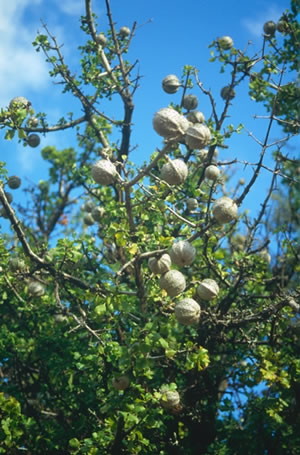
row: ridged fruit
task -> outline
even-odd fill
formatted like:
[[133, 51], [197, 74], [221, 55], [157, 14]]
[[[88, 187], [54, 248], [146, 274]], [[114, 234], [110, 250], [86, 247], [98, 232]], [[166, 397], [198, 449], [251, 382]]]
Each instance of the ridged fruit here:
[[233, 41], [231, 37], [229, 36], [223, 36], [219, 38], [217, 40], [220, 47], [221, 48], [224, 50], [229, 50], [233, 45]]
[[218, 295], [219, 291], [219, 287], [215, 280], [211, 279], [208, 278], [201, 281], [197, 288], [197, 295], [203, 300], [209, 301], [213, 299]]
[[176, 270], [171, 270], [162, 275], [159, 282], [161, 288], [165, 290], [170, 297], [174, 297], [182, 293], [185, 289], [186, 285], [186, 281], [184, 275], [180, 272]]
[[209, 165], [205, 170], [205, 178], [214, 181], [218, 179], [220, 175], [220, 171], [218, 167], [214, 165]]
[[179, 80], [177, 76], [172, 74], [165, 77], [162, 82], [162, 87], [165, 92], [169, 94], [173, 94], [177, 92], [181, 85]]
[[195, 124], [191, 126], [186, 130], [185, 138], [185, 142], [188, 146], [189, 148], [194, 149], [201, 149], [207, 145], [208, 145], [211, 139], [211, 134], [209, 128], [203, 124]]
[[10, 189], [18, 189], [21, 185], [21, 179], [17, 176], [12, 176], [8, 178], [7, 185], [8, 185]]
[[151, 257], [148, 261], [148, 265], [152, 273], [157, 274], [163, 274], [169, 271], [171, 267], [172, 263], [170, 256], [167, 254], [163, 254], [160, 258]]
[[190, 298], [185, 298], [178, 302], [175, 307], [174, 312], [175, 312], [175, 316], [178, 322], [183, 325], [191, 325], [195, 324], [199, 322], [201, 310], [200, 306], [194, 299]]
[[196, 250], [192, 244], [185, 240], [180, 240], [182, 241], [175, 242], [172, 247], [170, 251], [170, 256], [173, 263], [179, 266], [186, 266], [192, 264], [195, 258], [196, 254]]
[[110, 161], [106, 159], [99, 159], [92, 167], [92, 176], [96, 183], [106, 185], [112, 184], [114, 181], [117, 175], [117, 171], [115, 165]]
[[232, 221], [237, 218], [238, 212], [238, 208], [236, 204], [233, 200], [228, 197], [225, 196], [218, 199], [214, 202], [212, 211], [213, 213], [214, 218], [221, 224], [228, 223]]
[[184, 161], [179, 159], [175, 159], [164, 164], [161, 170], [160, 177], [160, 178], [168, 183], [168, 184], [173, 185], [177, 185], [182, 184], [185, 180], [188, 174], [188, 169]]
[[183, 96], [182, 105], [185, 109], [190, 110], [196, 109], [198, 105], [198, 99], [196, 95], [191, 94]]
[[184, 135], [185, 132], [189, 126], [189, 122], [183, 115], [179, 114], [176, 110], [169, 108], [162, 108], [154, 115], [153, 122], [153, 127], [156, 132], [161, 136], [167, 139], [170, 138], [179, 138]]
[[29, 146], [33, 148], [37, 147], [40, 143], [40, 137], [36, 134], [30, 134], [27, 138], [26, 142], [27, 142]]
[[28, 285], [28, 292], [31, 296], [38, 297], [42, 296], [45, 292], [45, 288], [44, 287], [40, 282], [36, 281], [31, 281]]

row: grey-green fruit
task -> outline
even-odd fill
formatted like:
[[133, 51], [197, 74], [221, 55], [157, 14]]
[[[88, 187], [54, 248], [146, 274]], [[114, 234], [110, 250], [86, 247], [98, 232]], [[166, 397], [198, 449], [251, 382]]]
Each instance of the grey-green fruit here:
[[270, 263], [271, 261], [271, 256], [268, 251], [267, 249], [264, 249], [262, 250], [258, 253], [259, 255], [265, 262]]
[[190, 298], [187, 298], [183, 299], [177, 303], [174, 310], [176, 319], [180, 324], [187, 325], [192, 325], [198, 323], [200, 318], [201, 309], [199, 305], [194, 299]]
[[168, 162], [163, 165], [160, 176], [162, 180], [166, 181], [169, 185], [178, 185], [183, 183], [187, 177], [188, 173], [188, 169], [187, 166], [184, 161], [179, 159], [175, 159]]
[[190, 123], [195, 123], [195, 124], [199, 123], [203, 123], [205, 120], [204, 114], [200, 111], [199, 110], [196, 110], [189, 112], [186, 117], [188, 121], [192, 122]]
[[243, 251], [246, 245], [247, 241], [247, 240], [245, 236], [240, 234], [236, 234], [233, 238], [232, 236], [231, 242], [232, 248], [238, 251]]
[[95, 181], [100, 184], [107, 185], [111, 184], [114, 182], [117, 175], [117, 171], [115, 166], [111, 161], [104, 159], [99, 159], [92, 167], [92, 176]]
[[179, 266], [186, 266], [192, 264], [196, 256], [196, 250], [192, 244], [185, 240], [180, 240], [182, 241], [175, 242], [172, 247], [170, 251], [170, 256], [173, 263]]
[[131, 32], [129, 28], [125, 26], [124, 26], [120, 28], [119, 35], [123, 38], [127, 38], [130, 34]]
[[128, 376], [124, 375], [122, 376], [121, 376], [113, 378], [112, 382], [112, 386], [117, 390], [124, 390], [128, 388], [130, 384], [130, 380]]
[[30, 117], [27, 122], [29, 128], [33, 128], [37, 127], [39, 122], [38, 118], [34, 117]]
[[198, 105], [198, 99], [196, 95], [191, 94], [183, 96], [182, 105], [185, 109], [190, 110], [196, 109]]
[[[201, 162], [205, 162], [207, 160], [208, 154], [208, 150], [204, 149], [202, 149], [196, 152], [196, 156], [200, 159]], [[218, 149], [215, 149], [213, 155], [212, 159], [215, 160], [217, 160], [219, 154]]]
[[265, 34], [270, 36], [274, 36], [274, 35], [276, 31], [276, 23], [273, 21], [268, 21], [264, 24], [263, 29]]
[[233, 45], [233, 41], [231, 37], [229, 36], [223, 36], [219, 38], [217, 40], [220, 47], [221, 48], [224, 50], [229, 50]]
[[205, 178], [210, 180], [214, 181], [218, 179], [220, 175], [220, 171], [218, 167], [214, 165], [209, 165], [205, 170]]
[[185, 142], [189, 148], [194, 149], [201, 149], [207, 145], [208, 145], [211, 139], [211, 134], [209, 129], [206, 125], [200, 124], [194, 124], [187, 129], [185, 136]]
[[189, 126], [189, 122], [184, 116], [180, 114], [175, 110], [171, 108], [162, 108], [154, 115], [153, 122], [153, 127], [156, 132], [161, 136], [167, 139], [170, 138], [179, 138], [184, 135], [185, 132]]
[[198, 206], [198, 202], [196, 198], [189, 198], [186, 202], [187, 210], [190, 211], [196, 210]]
[[60, 314], [55, 314], [54, 317], [55, 321], [59, 323], [67, 322], [68, 321], [68, 317], [66, 315]]
[[86, 224], [88, 226], [89, 226], [93, 225], [95, 221], [94, 220], [94, 219], [90, 213], [89, 213], [85, 215], [83, 219], [85, 225]]
[[99, 33], [101, 34], [96, 35], [96, 40], [97, 44], [98, 44], [104, 47], [106, 45], [107, 41], [107, 39], [103, 33]]
[[26, 267], [25, 263], [22, 259], [16, 258], [11, 258], [8, 263], [9, 267], [10, 270], [14, 272], [23, 271], [24, 271]]
[[148, 261], [148, 265], [152, 273], [157, 274], [163, 274], [169, 271], [171, 267], [172, 262], [170, 257], [168, 254], [164, 254], [159, 258], [150, 257]]
[[178, 392], [176, 391], [167, 391], [163, 393], [161, 403], [162, 406], [167, 409], [173, 409], [177, 407], [179, 405], [180, 401], [180, 396]]
[[28, 292], [31, 296], [38, 297], [42, 296], [45, 292], [45, 288], [44, 287], [40, 282], [36, 281], [31, 281], [28, 285]]
[[279, 20], [276, 26], [277, 30], [278, 31], [283, 34], [287, 32], [289, 27], [288, 22], [284, 20], [280, 20], [280, 22]]
[[40, 143], [40, 137], [36, 134], [30, 134], [27, 138], [27, 142], [29, 146], [33, 148], [37, 147]]
[[230, 86], [226, 86], [222, 88], [220, 93], [222, 98], [225, 100], [229, 100], [233, 99], [236, 95], [236, 93], [234, 89]]
[[94, 208], [94, 203], [90, 200], [89, 200], [85, 202], [82, 207], [82, 210], [86, 212], [91, 213]]
[[181, 85], [179, 80], [177, 76], [175, 75], [169, 75], [165, 77], [162, 82], [162, 87], [165, 92], [169, 94], [173, 94], [177, 92]]
[[228, 197], [225, 196], [218, 199], [214, 202], [212, 211], [213, 213], [214, 218], [221, 224], [228, 223], [232, 221], [237, 218], [238, 212], [238, 208], [236, 204], [233, 200]]
[[203, 300], [209, 301], [213, 299], [218, 295], [219, 291], [219, 287], [215, 280], [211, 279], [208, 278], [201, 281], [197, 288], [197, 295]]
[[96, 207], [92, 210], [91, 214], [93, 218], [96, 222], [101, 222], [104, 214], [105, 214], [105, 211], [103, 207]]
[[174, 297], [180, 294], [184, 291], [186, 286], [186, 282], [185, 278], [182, 273], [176, 270], [171, 270], [162, 275], [159, 282], [161, 288], [165, 290], [170, 297]]

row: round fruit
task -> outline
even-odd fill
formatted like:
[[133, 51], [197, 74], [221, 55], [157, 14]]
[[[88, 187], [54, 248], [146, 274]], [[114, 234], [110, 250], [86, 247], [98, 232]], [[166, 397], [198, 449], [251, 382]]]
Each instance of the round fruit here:
[[274, 35], [276, 31], [276, 23], [273, 21], [268, 21], [264, 24], [263, 29], [265, 34], [270, 36], [274, 36]]
[[203, 123], [205, 120], [204, 114], [200, 111], [199, 110], [195, 110], [188, 113], [186, 117], [188, 121], [189, 121], [192, 123]]
[[174, 311], [175, 312], [175, 316], [178, 322], [184, 325], [192, 325], [198, 323], [200, 318], [200, 314], [201, 310], [199, 304], [193, 299], [189, 298], [185, 298], [176, 304]]
[[103, 46], [104, 48], [105, 44], [106, 46], [107, 40], [104, 34], [103, 33], [99, 33], [101, 34], [96, 35], [96, 42], [97, 44]]
[[39, 122], [38, 118], [34, 117], [30, 117], [27, 122], [29, 128], [33, 128], [37, 127]]
[[31, 105], [31, 103], [29, 100], [22, 96], [19, 96], [12, 99], [9, 104], [9, 108], [10, 110], [25, 109], [29, 109]]
[[218, 38], [218, 43], [221, 49], [226, 50], [230, 49], [233, 45], [233, 41], [231, 37], [229, 36], [225, 36]]
[[117, 172], [116, 168], [114, 164], [108, 160], [104, 159], [99, 159], [92, 167], [92, 176], [95, 181], [100, 184], [107, 185], [112, 184], [116, 178]]
[[218, 179], [220, 175], [220, 171], [218, 167], [214, 165], [209, 165], [205, 170], [205, 177], [210, 180], [212, 180], [214, 181]]
[[190, 110], [196, 109], [198, 105], [198, 100], [197, 96], [193, 95], [194, 94], [184, 95], [182, 102], [182, 105], [185, 109]]
[[86, 224], [88, 226], [89, 226], [93, 225], [95, 221], [94, 220], [94, 219], [91, 214], [89, 214], [89, 213], [85, 215], [83, 219], [85, 225]]
[[45, 291], [44, 287], [40, 282], [36, 281], [31, 281], [28, 285], [28, 292], [31, 296], [38, 297], [44, 295]]
[[[208, 150], [204, 149], [202, 149], [196, 152], [196, 156], [200, 159], [201, 162], [205, 162], [207, 159], [208, 154]], [[215, 149], [212, 159], [215, 160], [217, 160], [219, 154], [218, 149]]]
[[233, 220], [237, 218], [238, 210], [238, 208], [236, 204], [233, 200], [228, 197], [225, 196], [218, 199], [214, 202], [212, 211], [215, 218], [220, 224], [231, 222]]
[[229, 100], [233, 99], [236, 95], [236, 93], [234, 89], [230, 86], [226, 86], [222, 88], [220, 93], [222, 98], [225, 100], [229, 99]]
[[239, 180], [239, 184], [241, 185], [245, 185], [245, 180], [246, 179], [242, 178], [240, 179]]
[[199, 297], [203, 300], [209, 301], [213, 299], [218, 295], [219, 291], [219, 287], [217, 283], [212, 279], [205, 279], [198, 285], [197, 289], [197, 293]]
[[182, 136], [188, 128], [189, 124], [188, 120], [184, 116], [180, 114], [175, 110], [170, 108], [162, 108], [154, 115], [153, 122], [153, 126], [155, 131], [161, 136], [165, 138], [174, 138]]
[[285, 33], [288, 31], [288, 22], [284, 21], [286, 20], [281, 20], [277, 23], [276, 27], [279, 32], [284, 34]]
[[193, 198], [189, 198], [186, 202], [187, 208], [188, 211], [192, 211], [196, 209], [197, 209], [198, 205], [198, 203], [197, 199]]
[[159, 282], [161, 288], [165, 290], [166, 290], [167, 294], [172, 297], [176, 296], [180, 294], [185, 290], [186, 284], [185, 278], [182, 273], [176, 270], [171, 270], [162, 275]]
[[167, 182], [168, 184], [173, 185], [178, 185], [183, 183], [187, 177], [188, 173], [188, 169], [184, 161], [183, 161], [179, 159], [175, 159], [164, 164], [161, 170], [161, 176], [160, 174], [161, 179]]
[[26, 267], [25, 263], [22, 259], [16, 258], [11, 258], [8, 264], [11, 271], [15, 272], [19, 271], [23, 271]]
[[125, 376], [120, 376], [112, 379], [112, 386], [117, 390], [124, 390], [128, 388], [130, 384], [130, 380], [129, 377], [124, 375]]
[[27, 138], [27, 142], [29, 146], [33, 148], [37, 147], [40, 143], [40, 137], [36, 134], [30, 134]]
[[82, 207], [83, 211], [90, 213], [94, 209], [94, 205], [92, 201], [89, 200], [85, 202]]
[[181, 85], [179, 80], [176, 75], [169, 75], [165, 77], [162, 82], [162, 87], [165, 92], [169, 94], [173, 94], [177, 92]]
[[119, 33], [122, 38], [127, 38], [129, 36], [131, 32], [129, 28], [125, 26], [123, 26], [122, 28], [121, 26]]
[[211, 139], [211, 135], [210, 131], [208, 127], [202, 124], [194, 124], [187, 129], [185, 136], [185, 141], [189, 148], [194, 149], [201, 149], [207, 145], [208, 145]]
[[55, 321], [59, 323], [67, 322], [68, 321], [68, 317], [62, 314], [55, 314], [54, 317]]
[[161, 402], [162, 406], [167, 409], [171, 409], [175, 408], [179, 405], [180, 401], [180, 396], [178, 392], [176, 391], [167, 391], [163, 393], [163, 394]]
[[264, 249], [262, 250], [258, 253], [259, 255], [265, 262], [270, 263], [271, 261], [271, 256], [268, 251], [267, 249]]
[[196, 249], [189, 242], [185, 240], [181, 240], [173, 244], [173, 245], [170, 251], [170, 255], [172, 262], [179, 266], [186, 266], [192, 264], [195, 258], [196, 254]]
[[243, 251], [246, 245], [247, 241], [246, 237], [244, 235], [238, 234], [231, 239], [232, 248], [238, 251]]
[[100, 222], [101, 221], [103, 216], [105, 212], [104, 208], [102, 207], [96, 207], [92, 210], [91, 214], [93, 218], [96, 222]]
[[153, 257], [149, 258], [148, 263], [148, 265], [152, 273], [157, 274], [163, 274], [169, 271], [171, 267], [172, 262], [170, 257], [168, 254], [164, 254], [158, 259]]

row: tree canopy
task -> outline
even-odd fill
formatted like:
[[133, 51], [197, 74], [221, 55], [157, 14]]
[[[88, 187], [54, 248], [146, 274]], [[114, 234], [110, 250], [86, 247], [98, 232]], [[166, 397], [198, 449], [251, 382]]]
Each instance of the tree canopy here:
[[[259, 52], [252, 55], [246, 50], [236, 48], [230, 36], [218, 37], [210, 44], [211, 62], [228, 75], [228, 85], [217, 88], [223, 101], [216, 106], [216, 94], [201, 80], [197, 68], [185, 65], [181, 75], [167, 74], [160, 89], [170, 94], [170, 104], [156, 112], [152, 121], [159, 145], [140, 168], [131, 161], [134, 97], [142, 87], [139, 71], [127, 56], [132, 40], [138, 39], [137, 26], [116, 28], [109, 0], [105, 1], [108, 23], [108, 31], [99, 30], [90, 0], [85, 0], [85, 13], [80, 23], [87, 40], [81, 47], [80, 71], [73, 72], [65, 59], [62, 46], [46, 25], [33, 43], [37, 51], [43, 53], [50, 66], [50, 76], [81, 103], [81, 111], [70, 114], [53, 125], [24, 97], [16, 97], [0, 112], [0, 124], [7, 140], [19, 141], [27, 147], [37, 147], [43, 134], [50, 137], [53, 131], [73, 130], [78, 145], [60, 150], [50, 145], [40, 151], [49, 168], [49, 177], [26, 187], [27, 204], [14, 203], [13, 198], [24, 184], [18, 176], [8, 176], [5, 163], [1, 161], [0, 178], [1, 225], [0, 252], [0, 414], [0, 454], [91, 454], [230, 455], [245, 453], [252, 455], [295, 455], [300, 453], [299, 277], [299, 159], [287, 148], [299, 132], [299, 84], [296, 79], [300, 36], [298, 3], [293, 0], [277, 24], [266, 19]], [[235, 90], [242, 84], [246, 85], [249, 98], [265, 106], [265, 134], [259, 139], [249, 132], [242, 140], [254, 143], [260, 154], [250, 163], [222, 157], [224, 149], [230, 158], [230, 144], [248, 125], [232, 124], [228, 115], [239, 101]], [[247, 213], [247, 199], [263, 170], [272, 176], [267, 194], [256, 204], [259, 208], [254, 218]], [[122, 101], [123, 117], [111, 116], [101, 110], [101, 100], [117, 97]], [[232, 166], [252, 168], [252, 177], [231, 187]], [[208, 98], [211, 112], [199, 112], [203, 98]], [[282, 134], [274, 143], [271, 132], [275, 125]], [[182, 92], [180, 105], [175, 103], [171, 94]], [[265, 164], [266, 154], [273, 156], [272, 167]]]

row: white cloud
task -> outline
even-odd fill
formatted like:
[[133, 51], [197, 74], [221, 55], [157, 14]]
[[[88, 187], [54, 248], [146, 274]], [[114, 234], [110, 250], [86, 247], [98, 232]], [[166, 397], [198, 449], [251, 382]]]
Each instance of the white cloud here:
[[257, 14], [252, 18], [242, 19], [242, 23], [253, 36], [260, 37], [263, 33], [263, 27], [264, 23], [270, 20], [277, 22], [284, 10], [275, 4], [268, 6], [265, 10], [261, 8], [258, 14]]
[[40, 4], [42, 0], [13, 0], [6, 2], [1, 2], [0, 31], [0, 106], [5, 107], [12, 97], [21, 95], [26, 96], [27, 91], [37, 91], [47, 83], [48, 79], [48, 70], [42, 55], [37, 53], [32, 46], [32, 42], [35, 37], [38, 24], [26, 23], [23, 20], [23, 16], [27, 7]]
[[58, 0], [57, 2], [57, 6], [66, 14], [79, 17], [79, 16], [84, 14], [84, 2], [81, 0]]

